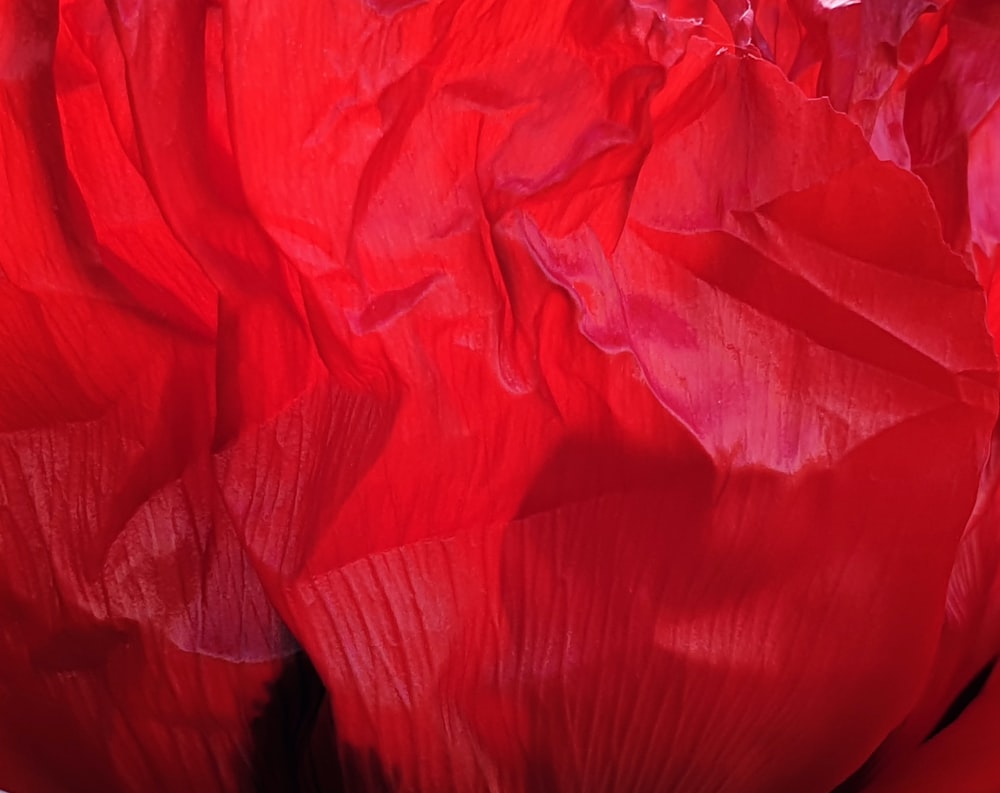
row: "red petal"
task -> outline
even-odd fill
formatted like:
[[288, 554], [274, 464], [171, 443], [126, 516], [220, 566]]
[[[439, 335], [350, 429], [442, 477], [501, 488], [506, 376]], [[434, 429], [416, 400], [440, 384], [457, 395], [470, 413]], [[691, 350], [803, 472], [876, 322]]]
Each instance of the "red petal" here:
[[966, 709], [957, 721], [925, 744], [911, 756], [889, 767], [870, 785], [864, 788], [867, 793], [933, 793], [944, 790], [960, 793], [991, 793], [1000, 783], [1000, 765], [995, 748], [1000, 737], [1000, 677], [994, 674], [987, 682], [982, 692]]
[[[657, 69], [627, 72], [612, 31], [571, 58], [544, 41], [557, 96], [536, 78], [534, 28], [511, 41], [517, 17], [475, 28], [485, 76], [472, 81], [465, 58], [444, 48], [431, 56], [436, 72], [413, 71], [376, 106], [390, 132], [382, 141], [347, 138], [367, 154], [340, 159], [337, 186], [356, 185], [365, 201], [342, 228], [348, 241], [310, 239], [328, 258], [309, 258], [309, 274], [334, 337], [338, 304], [354, 312], [355, 331], [377, 338], [361, 355], [390, 358], [403, 395], [387, 445], [343, 504], [298, 574], [295, 563], [281, 570], [290, 618], [331, 690], [341, 740], [380, 759], [367, 784], [387, 775], [417, 789], [464, 790], [491, 779], [500, 789], [603, 789], [613, 777], [661, 789], [732, 784], [748, 789], [827, 790], [851, 772], [908, 712], [932, 663], [952, 555], [971, 506], [995, 410], [992, 351], [981, 325], [982, 297], [972, 275], [941, 240], [933, 208], [917, 180], [872, 156], [860, 133], [822, 103], [808, 103], [771, 68], [694, 44], [644, 120], [636, 105], [604, 99], [598, 70], [618, 68], [633, 104], [643, 100]], [[288, 102], [293, 134], [313, 134], [294, 114], [317, 102], [263, 65], [307, 17], [277, 15], [239, 55], [274, 103]], [[244, 526], [301, 520], [271, 503], [300, 504], [316, 491], [308, 478], [282, 498], [278, 476], [272, 497], [238, 511]], [[262, 124], [247, 101], [238, 155], [263, 172]], [[272, 450], [298, 447], [264, 433], [243, 458], [263, 482]], [[642, 382], [708, 449], [720, 474], [704, 468]], [[579, 343], [559, 294], [532, 269], [537, 266], [575, 298], [582, 331], [602, 353]], [[352, 113], [374, 113], [370, 105], [336, 109], [343, 86], [323, 88], [340, 120], [320, 127], [335, 140]], [[291, 192], [281, 205], [300, 230], [321, 196]], [[284, 223], [259, 174], [250, 189], [267, 228]], [[491, 83], [494, 53], [513, 48], [525, 65]], [[643, 372], [639, 379], [613, 354], [632, 351]], [[303, 35], [305, 57], [320, 59], [324, 43]], [[470, 351], [446, 352], [441, 340], [459, 337]], [[947, 335], [926, 325], [931, 310], [949, 327]], [[478, 150], [468, 146], [469, 124], [481, 125]], [[432, 21], [414, 9], [408, 31]], [[536, 143], [574, 140], [569, 152]], [[644, 437], [654, 461], [637, 453]], [[336, 266], [339, 243], [350, 266]], [[337, 80], [318, 70], [309, 80]]]
[[[0, 718], [0, 785], [46, 792], [85, 778], [107, 789], [223, 790], [252, 785], [255, 705], [290, 677], [299, 755], [340, 749], [341, 772], [359, 791], [394, 784], [413, 790], [705, 789], [827, 791], [854, 771], [895, 727], [927, 722], [993, 642], [974, 635], [993, 613], [988, 497], [964, 534], [997, 411], [995, 362], [978, 281], [942, 237], [959, 246], [968, 222], [983, 283], [991, 284], [994, 236], [988, 196], [993, 72], [984, 59], [991, 29], [959, 3], [919, 17], [926, 4], [674, 2], [658, 4], [397, 2], [264, 4], [76, 1], [54, 10], [12, 5], [0, 43], [0, 212], [13, 229], [0, 240], [0, 354], [9, 377], [0, 387], [1, 699], [22, 721]], [[296, 649], [285, 623], [310, 653], [331, 695], [325, 719], [302, 715], [323, 696], [287, 655]], [[938, 85], [958, 86], [966, 68], [985, 80], [952, 108]], [[925, 181], [875, 157], [868, 136], [883, 155], [917, 168]], [[937, 756], [947, 729], [912, 760]]]
[[[250, 783], [251, 721], [281, 663], [271, 659], [290, 650], [288, 639], [234, 540], [208, 526], [214, 494], [207, 465], [215, 415], [214, 291], [166, 230], [110, 128], [110, 118], [81, 51], [63, 36], [52, 68], [57, 22], [54, 6], [17, 3], [2, 8], [0, 126], [5, 168], [0, 169], [0, 214], [5, 221], [0, 248], [0, 331], [4, 376], [0, 392], [0, 695], [0, 786], [17, 791], [77, 790], [82, 785], [107, 790], [231, 790]], [[106, 193], [108, 176], [121, 177], [119, 199]], [[69, 144], [60, 129], [60, 108], [72, 127]]]

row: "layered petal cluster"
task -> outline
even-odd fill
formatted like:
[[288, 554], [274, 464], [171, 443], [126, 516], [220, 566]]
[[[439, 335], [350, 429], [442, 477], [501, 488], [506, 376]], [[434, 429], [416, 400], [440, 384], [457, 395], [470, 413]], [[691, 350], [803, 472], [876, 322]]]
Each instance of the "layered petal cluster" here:
[[0, 0], [0, 788], [12, 793], [302, 791], [441, 793], [811, 793], [1000, 790], [1000, 682], [989, 674], [1000, 651], [1000, 467], [997, 458], [1000, 219], [1000, 3], [988, 0], [325, 0]]

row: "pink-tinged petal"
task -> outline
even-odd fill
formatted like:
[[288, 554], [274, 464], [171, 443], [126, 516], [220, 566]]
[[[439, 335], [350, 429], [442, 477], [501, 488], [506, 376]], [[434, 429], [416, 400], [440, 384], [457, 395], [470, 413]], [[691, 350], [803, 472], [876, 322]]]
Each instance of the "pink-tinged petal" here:
[[[1000, 171], [1000, 101], [976, 128], [969, 140], [968, 165], [968, 192], [972, 243], [978, 250], [980, 265], [980, 280], [991, 289], [995, 288], [996, 261], [1000, 255], [1000, 180], [997, 176]], [[1000, 322], [991, 321], [991, 328], [1000, 330]], [[991, 307], [997, 304], [992, 295], [989, 301]]]
[[970, 140], [977, 125], [1000, 98], [1000, 74], [994, 52], [1000, 44], [1000, 24], [996, 4], [964, 0], [948, 2], [787, 2], [783, 0], [762, 0], [753, 4], [755, 46], [764, 57], [776, 63], [807, 95], [828, 97], [835, 108], [844, 111], [859, 125], [878, 156], [917, 173], [926, 183], [938, 209], [946, 240], [959, 250], [966, 250], [970, 231], [970, 203], [982, 199], [965, 183]]
[[[473, 28], [462, 16], [416, 5], [393, 16], [358, 10], [357, 30], [315, 23], [304, 6], [259, 19], [238, 6], [231, 17], [230, 74], [248, 75], [234, 90], [234, 150], [253, 212], [300, 273], [320, 352], [390, 404], [333, 391], [292, 417], [319, 416], [312, 437], [282, 415], [216, 456], [223, 491], [288, 619], [328, 685], [341, 749], [368, 757], [358, 787], [376, 789], [386, 777], [414, 790], [604, 790], [614, 778], [651, 789], [828, 790], [852, 773], [912, 708], [933, 665], [953, 556], [972, 506], [996, 413], [995, 365], [977, 280], [941, 238], [935, 211], [918, 179], [876, 158], [855, 126], [823, 102], [809, 102], [771, 66], [695, 41], [666, 76], [621, 24], [579, 34], [588, 11], [509, 4]], [[405, 72], [393, 61], [364, 68], [363, 48], [388, 30], [400, 36]], [[302, 41], [298, 56], [318, 65], [326, 49], [343, 53], [344, 68], [301, 70], [276, 58], [286, 40]], [[339, 489], [322, 460], [362, 459], [361, 474]], [[443, 30], [470, 30], [479, 62], [452, 48]], [[318, 96], [329, 97], [332, 121], [305, 118]], [[420, 31], [438, 24], [442, 39], [427, 52]], [[275, 107], [287, 109], [288, 127], [263, 123]], [[338, 176], [324, 183], [302, 177], [318, 168]], [[299, 159], [273, 162], [273, 149], [291, 149]]]
[[[790, 472], [815, 461], [828, 464], [866, 438], [956, 398], [984, 418], [992, 412], [993, 355], [981, 332], [982, 296], [970, 271], [942, 242], [932, 208], [918, 180], [875, 158], [853, 126], [822, 103], [806, 103], [773, 69], [753, 60], [717, 55], [709, 47], [692, 48], [691, 54], [675, 68], [652, 110], [662, 120], [633, 192], [628, 222], [613, 247], [597, 246], [588, 227], [547, 233], [526, 222], [526, 236], [545, 272], [572, 292], [582, 311], [582, 331], [606, 351], [632, 350], [655, 394], [718, 459]], [[962, 330], [954, 337], [927, 331], [926, 317], [947, 293], [955, 302], [949, 316]], [[712, 133], [719, 128], [733, 130], [725, 139]], [[858, 402], [880, 406], [861, 412]], [[870, 185], [865, 194], [856, 192], [859, 183]]]
[[[993, 733], [978, 701], [917, 752], [900, 737], [934, 723], [992, 650], [994, 562], [990, 476], [979, 478], [997, 416], [996, 365], [981, 295], [995, 260], [989, 193], [992, 17], [960, 3], [512, 2], [187, 3], [77, 0], [61, 6], [7, 5], [13, 33], [0, 32], [0, 214], [13, 228], [0, 242], [0, 420], [0, 705], [24, 720], [0, 719], [0, 786], [48, 793], [89, 778], [104, 789], [221, 790], [291, 785], [427, 791], [832, 790], [883, 744], [883, 769], [939, 765], [968, 725]], [[313, 659], [327, 694], [296, 650], [293, 634]], [[975, 81], [951, 106], [941, 91]], [[261, 743], [275, 752], [258, 779]]]
[[928, 185], [940, 215], [946, 239], [961, 250], [967, 246], [970, 237], [968, 172], [969, 162], [969, 137], [989, 112], [1000, 100], [1000, 64], [995, 56], [1000, 43], [1000, 6], [994, 3], [978, 3], [967, 1], [957, 3], [948, 18], [946, 43], [938, 54], [910, 77], [906, 90], [906, 103], [903, 120], [906, 138], [911, 154], [911, 167]]

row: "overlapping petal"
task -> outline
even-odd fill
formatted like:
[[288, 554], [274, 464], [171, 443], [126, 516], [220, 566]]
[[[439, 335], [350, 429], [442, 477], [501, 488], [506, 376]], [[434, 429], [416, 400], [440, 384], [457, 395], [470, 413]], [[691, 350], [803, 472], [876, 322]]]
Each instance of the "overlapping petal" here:
[[995, 726], [994, 679], [949, 727], [949, 704], [996, 656], [996, 475], [989, 449], [997, 418], [994, 275], [997, 258], [997, 21], [994, 4], [890, 2], [463, 2], [226, 3], [73, 0], [3, 6], [0, 39], [0, 362], [0, 704], [0, 766], [0, 787], [22, 791], [103, 790], [397, 789], [419, 791], [829, 791], [833, 789], [990, 789], [997, 769], [979, 753]]

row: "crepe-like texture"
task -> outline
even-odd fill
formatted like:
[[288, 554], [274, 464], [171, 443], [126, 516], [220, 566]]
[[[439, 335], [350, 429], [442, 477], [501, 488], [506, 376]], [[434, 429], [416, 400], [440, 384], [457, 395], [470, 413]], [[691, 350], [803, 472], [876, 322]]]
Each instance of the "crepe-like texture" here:
[[231, 0], [0, 0], [0, 788], [11, 793], [301, 791], [444, 793], [987, 791], [1000, 790], [1000, 685], [990, 672], [1000, 650], [1000, 471], [996, 459], [1000, 236], [1000, 3], [977, 0], [580, 0], [481, 2], [466, 0]]

